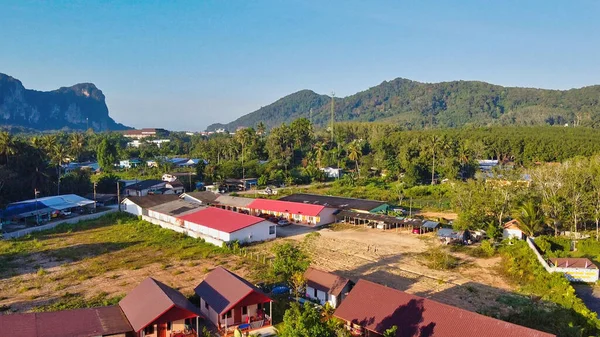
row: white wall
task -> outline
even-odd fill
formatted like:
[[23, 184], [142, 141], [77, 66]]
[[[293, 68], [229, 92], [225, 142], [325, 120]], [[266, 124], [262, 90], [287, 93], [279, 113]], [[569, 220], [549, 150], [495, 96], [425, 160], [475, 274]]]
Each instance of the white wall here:
[[218, 326], [218, 313], [214, 311], [214, 309], [209, 305], [208, 309], [205, 308], [205, 302], [203, 298], [200, 298], [200, 308], [203, 315], [207, 318], [216, 326]]
[[318, 299], [319, 300], [321, 305], [325, 304], [325, 303], [328, 299], [328, 294], [322, 291], [317, 289], [317, 295], [315, 298], [315, 289], [307, 285], [306, 289], [306, 293], [307, 297], [314, 299]]
[[[277, 238], [276, 237], [276, 226], [274, 223], [265, 220], [253, 225], [234, 232], [230, 234], [230, 241], [238, 240], [240, 242], [250, 242], [263, 241]], [[269, 234], [269, 227], [274, 226], [274, 230], [275, 230], [273, 234]]]
[[124, 207], [123, 208], [124, 211], [134, 215], [138, 216], [142, 215], [142, 208], [135, 204], [129, 200], [125, 199], [122, 203]]
[[521, 240], [523, 236], [523, 235], [522, 231], [518, 229], [504, 229], [503, 232], [503, 237], [504, 239], [511, 238], [515, 238]]
[[337, 210], [333, 208], [329, 208], [325, 207], [319, 214], [320, 218], [316, 225], [324, 225], [332, 223], [334, 223], [336, 220], [334, 213]]

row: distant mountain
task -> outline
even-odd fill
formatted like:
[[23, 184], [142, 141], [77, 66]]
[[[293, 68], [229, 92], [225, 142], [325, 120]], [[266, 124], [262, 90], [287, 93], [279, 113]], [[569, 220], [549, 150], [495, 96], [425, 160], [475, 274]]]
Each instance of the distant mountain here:
[[130, 128], [116, 122], [110, 117], [103, 92], [91, 83], [83, 83], [68, 87], [63, 87], [53, 91], [45, 92], [25, 89], [20, 81], [10, 76], [0, 73], [0, 127], [21, 130], [58, 130], [62, 129], [79, 130], [85, 130], [88, 126], [96, 131], [119, 130], [129, 129]]
[[[600, 86], [592, 86], [564, 91], [526, 88], [507, 87], [476, 81], [457, 81], [437, 83], [423, 83], [401, 78], [397, 78], [353, 95], [335, 99], [335, 121], [376, 121], [396, 124], [408, 128], [441, 127], [458, 127], [466, 125], [483, 126], [496, 124], [509, 125], [575, 124], [593, 126], [600, 126]], [[209, 131], [222, 128], [232, 131], [241, 126], [250, 127], [262, 121], [270, 128], [302, 117], [311, 118], [315, 125], [326, 126], [330, 119], [330, 96], [316, 94], [309, 90], [303, 90], [281, 98], [273, 103], [226, 124], [214, 124], [207, 127]]]

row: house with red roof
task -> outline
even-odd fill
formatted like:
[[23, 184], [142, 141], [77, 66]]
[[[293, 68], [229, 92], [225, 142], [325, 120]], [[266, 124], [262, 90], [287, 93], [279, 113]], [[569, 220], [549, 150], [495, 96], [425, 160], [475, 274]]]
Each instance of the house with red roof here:
[[507, 239], [514, 238], [521, 240], [523, 240], [525, 236], [523, 232], [520, 228], [519, 226], [519, 222], [516, 218], [512, 220], [507, 222], [503, 225], [503, 239]]
[[338, 210], [335, 208], [320, 205], [288, 201], [265, 199], [256, 199], [248, 205], [253, 215], [270, 215], [286, 219], [294, 223], [299, 223], [316, 226], [329, 224], [335, 222], [335, 214]]
[[202, 314], [215, 325], [224, 336], [230, 335], [237, 328], [243, 331], [250, 331], [272, 325], [272, 299], [265, 294], [259, 289], [241, 277], [222, 267], [218, 267], [207, 274], [205, 278], [194, 290], [200, 299], [200, 309]]
[[222, 209], [214, 207], [207, 207], [178, 217], [182, 222], [183, 227], [187, 230], [187, 234], [191, 236], [202, 238], [206, 241], [214, 244], [220, 246], [224, 243], [236, 241], [246, 243], [276, 239], [276, 228], [275, 224], [262, 218]]
[[200, 320], [204, 319], [199, 308], [194, 305], [182, 294], [176, 290], [152, 278], [147, 278], [125, 296], [118, 305], [51, 312], [0, 315], [0, 336], [39, 337], [52, 337], [67, 336], [90, 337], [106, 336], [115, 337], [198, 337]]
[[361, 279], [356, 284], [349, 294], [335, 311], [333, 315], [346, 323], [346, 327], [356, 336], [382, 336], [385, 331], [395, 326], [397, 327], [396, 337], [478, 337], [482, 336], [491, 337], [555, 337], [555, 335], [517, 325], [424, 298]]
[[311, 267], [308, 267], [304, 274], [304, 278], [306, 281], [306, 287], [305, 296], [312, 299], [319, 301], [321, 305], [328, 303], [332, 308], [336, 308], [347, 295], [354, 283], [348, 279], [335, 274]]

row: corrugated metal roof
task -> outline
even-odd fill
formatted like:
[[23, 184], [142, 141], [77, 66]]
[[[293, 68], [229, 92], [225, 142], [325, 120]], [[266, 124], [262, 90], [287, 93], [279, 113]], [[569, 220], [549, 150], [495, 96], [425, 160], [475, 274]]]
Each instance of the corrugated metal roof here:
[[218, 204], [227, 206], [236, 207], [246, 207], [256, 199], [253, 198], [237, 197], [225, 195], [220, 195], [215, 200]]
[[124, 333], [134, 331], [119, 306], [102, 307], [59, 311], [55, 312], [28, 313], [22, 314], [0, 315], [0, 336], [31, 337], [56, 337], [75, 336], [82, 337], [108, 335]]
[[202, 191], [200, 192], [188, 192], [184, 193], [181, 197], [183, 198], [186, 196], [190, 197], [199, 201], [203, 203], [211, 203], [215, 201], [219, 195], [209, 191]]
[[574, 268], [595, 269], [599, 268], [590, 260], [586, 258], [550, 258], [551, 263], [556, 267], [563, 268]]
[[350, 280], [334, 274], [310, 267], [309, 267], [304, 274], [304, 278], [307, 280], [307, 285], [313, 288], [321, 290], [331, 294], [335, 296], [338, 296], [344, 288], [350, 281]]
[[149, 209], [156, 212], [169, 215], [176, 216], [180, 216], [198, 211], [200, 209], [205, 207], [198, 204], [189, 202], [179, 199], [168, 202], [154, 206], [150, 207]]
[[199, 309], [190, 302], [179, 292], [152, 278], [147, 278], [125, 296], [119, 303], [119, 305], [135, 331], [139, 331], [155, 321], [172, 309], [177, 308], [183, 312], [185, 317], [172, 318], [174, 320], [188, 318], [194, 316], [202, 316]]
[[369, 211], [387, 204], [384, 202], [366, 199], [350, 198], [333, 196], [310, 194], [298, 193], [280, 198], [279, 200], [286, 201], [304, 203], [318, 205], [335, 208], [346, 209], [356, 209], [365, 211]]
[[122, 201], [128, 200], [137, 205], [143, 208], [149, 208], [166, 203], [180, 199], [177, 195], [148, 195], [146, 196], [131, 196], [127, 197]]
[[134, 190], [140, 191], [148, 189], [154, 186], [167, 184], [165, 182], [161, 180], [150, 179], [148, 180], [144, 180], [134, 184], [128, 186], [127, 185], [125, 189]]
[[413, 295], [361, 279], [334, 313], [334, 316], [361, 326], [366, 329], [381, 334], [396, 324], [398, 328], [396, 336], [407, 337], [416, 337], [426, 335], [431, 337], [550, 337], [554, 335], [513, 324]]
[[301, 203], [287, 201], [264, 199], [256, 199], [248, 205], [249, 208], [259, 210], [263, 210], [293, 214], [297, 214], [309, 216], [318, 216], [325, 207], [320, 205], [305, 204]]
[[221, 231], [222, 232], [231, 233], [258, 223], [262, 222], [267, 220], [261, 218], [244, 214], [213, 207], [208, 207], [195, 212], [178, 217], [181, 219], [193, 223]]
[[245, 298], [254, 293], [264, 302], [272, 300], [260, 290], [244, 279], [222, 267], [219, 266], [206, 275], [205, 279], [195, 288], [195, 293], [207, 302], [211, 308], [220, 314], [224, 314]]

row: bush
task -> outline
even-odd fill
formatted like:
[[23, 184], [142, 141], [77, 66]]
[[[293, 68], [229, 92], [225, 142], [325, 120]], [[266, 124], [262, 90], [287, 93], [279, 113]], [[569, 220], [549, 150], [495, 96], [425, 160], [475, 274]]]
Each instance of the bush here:
[[494, 256], [496, 253], [496, 249], [492, 243], [488, 240], [484, 240], [479, 247], [476, 248], [472, 250], [471, 255], [475, 257], [479, 257], [488, 258]]
[[423, 254], [426, 260], [426, 264], [429, 268], [439, 270], [446, 270], [453, 269], [459, 266], [460, 260], [450, 254], [439, 247], [434, 247], [429, 249], [425, 252]]
[[[560, 336], [594, 336], [600, 328], [600, 321], [595, 313], [589, 310], [582, 301], [575, 295], [575, 291], [567, 279], [561, 273], [548, 273], [539, 263], [533, 252], [524, 241], [517, 241], [512, 245], [503, 246], [500, 250], [502, 256], [501, 271], [509, 280], [520, 286], [522, 293], [539, 297], [544, 302], [536, 303], [521, 307], [519, 312], [503, 317], [503, 319], [532, 328], [554, 333]], [[545, 301], [547, 305], [542, 305]]]

